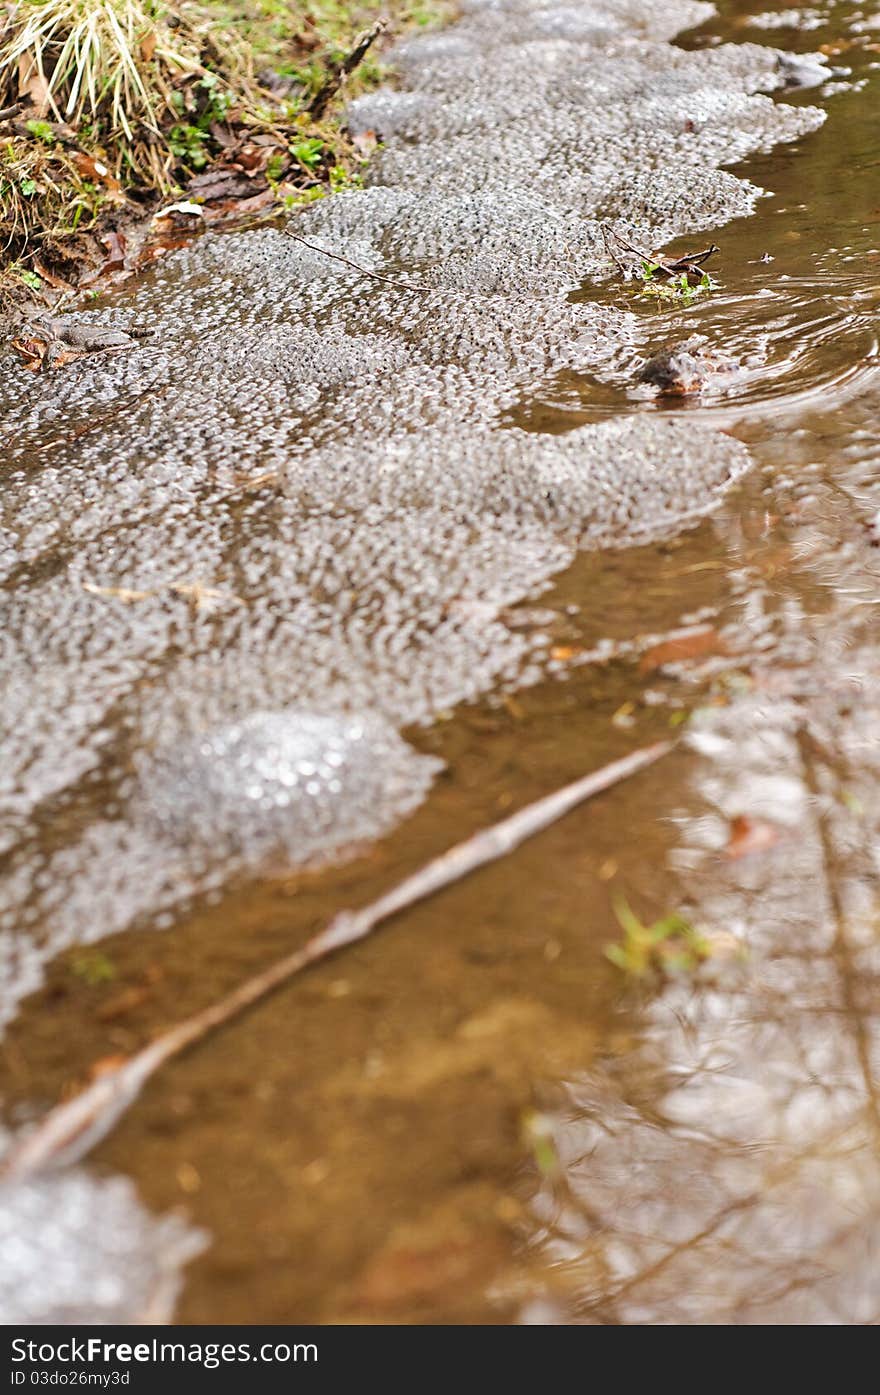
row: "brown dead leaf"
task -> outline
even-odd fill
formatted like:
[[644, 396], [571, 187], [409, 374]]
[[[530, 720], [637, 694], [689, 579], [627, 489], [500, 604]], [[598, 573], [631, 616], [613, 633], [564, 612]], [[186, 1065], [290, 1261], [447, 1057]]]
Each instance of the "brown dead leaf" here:
[[101, 241], [107, 252], [107, 260], [102, 268], [103, 272], [124, 268], [127, 242], [125, 236], [122, 232], [115, 230], [110, 230], [102, 236]]
[[104, 1076], [112, 1073], [127, 1063], [128, 1057], [120, 1053], [108, 1055], [99, 1059], [92, 1064], [87, 1073], [88, 1082], [93, 1082]]
[[[321, 46], [322, 42], [320, 36], [312, 29], [305, 28], [293, 36], [292, 43], [305, 52], [312, 52]], [[308, 21], [307, 15], [305, 20]]]
[[479, 1236], [454, 1236], [431, 1243], [389, 1243], [370, 1262], [361, 1276], [353, 1296], [356, 1309], [393, 1310], [436, 1299], [477, 1278], [487, 1278], [495, 1271], [504, 1256], [497, 1238], [490, 1232]]
[[190, 180], [187, 186], [187, 193], [191, 196], [205, 202], [227, 199], [248, 198], [254, 193], [254, 182], [249, 176], [240, 171], [220, 166], [204, 174], [197, 176]]
[[713, 626], [706, 625], [692, 627], [672, 634], [668, 638], [649, 649], [642, 656], [639, 667], [642, 674], [653, 672], [667, 665], [713, 654], [722, 654], [726, 652], [720, 636]]
[[151, 29], [141, 40], [139, 45], [140, 55], [144, 62], [150, 62], [155, 52], [158, 37], [155, 29]]
[[197, 1169], [191, 1163], [183, 1162], [177, 1168], [176, 1175], [179, 1186], [186, 1194], [194, 1194], [200, 1190], [202, 1183], [201, 1177]]
[[95, 1014], [97, 1020], [103, 1022], [110, 1022], [127, 1015], [142, 1004], [152, 996], [152, 989], [146, 985], [131, 987], [117, 994], [97, 1010]]
[[173, 229], [167, 232], [162, 231], [158, 235], [154, 233], [144, 244], [139, 253], [136, 264], [139, 269], [165, 256], [168, 252], [188, 246], [193, 240], [194, 232], [188, 235], [180, 230]]
[[273, 150], [272, 146], [252, 141], [239, 147], [233, 154], [234, 162], [244, 170], [249, 171], [256, 171], [264, 169]]
[[842, 38], [832, 42], [827, 42], [818, 46], [818, 51], [827, 56], [837, 56], [855, 47], [861, 46], [859, 38]]
[[356, 134], [352, 137], [352, 144], [359, 154], [365, 158], [374, 153], [379, 142], [375, 130], [370, 129]]
[[93, 182], [103, 183], [109, 189], [118, 191], [120, 186], [107, 165], [96, 157], [91, 156], [82, 151], [75, 151], [72, 156], [72, 161], [77, 170], [84, 178]]
[[40, 258], [44, 265], [49, 266], [56, 276], [61, 276], [72, 285], [79, 285], [93, 265], [94, 245], [90, 236], [74, 234], [57, 237], [50, 235], [44, 238], [40, 251]]
[[275, 192], [268, 187], [250, 197], [226, 201], [216, 205], [208, 211], [208, 218], [214, 221], [218, 221], [228, 216], [243, 216], [260, 211], [272, 205], [276, 197]]
[[614, 726], [620, 729], [628, 729], [636, 725], [635, 708], [635, 703], [629, 699], [619, 706], [611, 717], [611, 721]]
[[35, 271], [43, 281], [57, 289], [66, 291], [71, 289], [70, 283], [58, 275], [46, 266], [44, 262], [35, 257], [33, 265]]
[[226, 125], [217, 121], [213, 121], [210, 126], [210, 134], [219, 147], [225, 150], [232, 150], [235, 146], [238, 139], [237, 135]]
[[738, 815], [730, 821], [730, 835], [725, 853], [728, 860], [736, 860], [751, 855], [767, 851], [780, 841], [782, 833], [778, 826], [764, 820], [746, 815]]
[[50, 105], [49, 84], [45, 76], [39, 72], [29, 55], [24, 54], [19, 57], [18, 66], [18, 97], [29, 99], [35, 108], [34, 116], [41, 117], [45, 115]]

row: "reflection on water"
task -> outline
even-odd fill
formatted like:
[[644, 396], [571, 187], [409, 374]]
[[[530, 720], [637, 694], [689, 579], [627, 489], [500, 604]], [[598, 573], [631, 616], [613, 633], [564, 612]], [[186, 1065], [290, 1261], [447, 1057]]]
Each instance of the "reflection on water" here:
[[[843, 396], [869, 388], [876, 372], [878, 357], [877, 321], [880, 302], [880, 251], [865, 250], [863, 271], [854, 275], [835, 262], [836, 253], [819, 258], [815, 276], [791, 276], [765, 264], [741, 266], [735, 242], [725, 251], [723, 283], [705, 300], [695, 302], [686, 313], [642, 305], [636, 283], [625, 293], [618, 289], [611, 293], [614, 303], [634, 305], [651, 318], [651, 347], [655, 352], [700, 333], [709, 346], [736, 360], [737, 370], [707, 378], [701, 397], [673, 405], [699, 411], [717, 426], [720, 415], [734, 422], [746, 412], [763, 416], [772, 411], [788, 419], [833, 393]], [[638, 371], [644, 360], [635, 354], [602, 384], [577, 373], [561, 372], [535, 396], [517, 403], [510, 420], [537, 430], [560, 430], [625, 410], [665, 410], [671, 403], [637, 384]], [[876, 287], [866, 283], [873, 275], [879, 279]]]
[[[702, 989], [672, 984], [645, 1009], [638, 1049], [572, 1085], [557, 1135], [566, 1185], [537, 1199], [548, 1257], [565, 1268], [573, 1314], [616, 1322], [748, 1321], [777, 1322], [876, 1321], [880, 1311], [876, 1261], [880, 1240], [880, 1161], [878, 1157], [877, 928], [872, 892], [877, 879], [877, 848], [864, 826], [876, 814], [877, 740], [868, 759], [865, 738], [880, 717], [875, 705], [840, 739], [840, 708], [861, 700], [852, 677], [833, 694], [746, 699], [693, 737], [713, 762], [695, 781], [696, 807], [682, 812], [676, 859], [697, 920], [740, 937], [749, 957]], [[723, 841], [731, 816], [774, 819], [782, 833], [775, 849], [741, 862], [724, 860]], [[872, 658], [852, 655], [862, 674]]]
[[[533, 1204], [541, 1227], [532, 1242], [552, 1264], [552, 1288], [570, 1319], [592, 1322], [874, 1322], [880, 1318], [880, 1017], [877, 888], [880, 877], [880, 661], [876, 607], [880, 604], [880, 557], [869, 527], [880, 503], [880, 436], [875, 432], [880, 396], [876, 389], [833, 420], [848, 429], [827, 464], [810, 467], [827, 449], [828, 418], [816, 414], [774, 449], [784, 458], [799, 498], [785, 520], [775, 519], [775, 565], [734, 525], [728, 540], [741, 561], [739, 606], [725, 632], [726, 647], [741, 663], [738, 696], [723, 708], [705, 707], [693, 720], [688, 743], [703, 757], [671, 811], [678, 843], [668, 856], [682, 902], [695, 922], [737, 937], [744, 960], [711, 966], [705, 984], [672, 983], [650, 999], [639, 1015], [636, 1047], [570, 1082], [554, 1127], [563, 1178], [541, 1188]], [[772, 830], [762, 849], [734, 856], [730, 831], [735, 819]]]
[[[880, 944], [877, 897], [880, 874], [880, 667], [878, 513], [880, 506], [880, 385], [876, 360], [880, 265], [876, 176], [878, 109], [859, 89], [878, 66], [865, 49], [865, 16], [842, 6], [810, 11], [794, 45], [843, 53], [856, 70], [856, 88], [829, 97], [832, 121], [810, 140], [809, 159], [785, 153], [773, 159], [774, 200], [754, 218], [723, 230], [722, 288], [685, 312], [653, 313], [660, 347], [697, 329], [747, 364], [738, 381], [686, 408], [744, 434], [773, 478], [761, 527], [724, 520], [735, 606], [722, 635], [738, 678], [719, 705], [698, 708], [687, 741], [702, 757], [667, 814], [677, 833], [668, 861], [677, 900], [696, 923], [735, 937], [742, 954], [646, 995], [627, 1044], [567, 1081], [552, 1117], [559, 1173], [542, 1179], [532, 1200], [531, 1254], [545, 1262], [546, 1318], [591, 1323], [876, 1323], [880, 1318]], [[519, 411], [537, 429], [555, 429], [614, 410], [633, 396], [622, 373], [615, 392], [563, 374]], [[767, 834], [742, 856], [730, 834], [738, 824]], [[761, 18], [761, 28], [791, 38], [797, 14]], [[727, 30], [749, 6], [737, 5], [701, 36]], [[749, 162], [748, 177], [763, 184], [761, 158]]]
[[[872, 1322], [879, 1321], [880, 1149], [877, 1084], [880, 831], [880, 547], [880, 380], [875, 355], [878, 273], [877, 107], [872, 36], [847, 4], [783, 40], [802, 53], [822, 43], [855, 73], [846, 90], [794, 93], [787, 100], [827, 103], [830, 121], [797, 147], [751, 158], [744, 174], [775, 194], [721, 233], [720, 290], [684, 311], [661, 311], [611, 286], [606, 293], [650, 327], [651, 350], [699, 331], [747, 366], [723, 394], [673, 408], [745, 439], [759, 467], [714, 520], [668, 545], [579, 558], [539, 600], [504, 613], [514, 635], [538, 636], [555, 681], [464, 709], [417, 734], [419, 748], [447, 762], [429, 803], [393, 838], [345, 870], [229, 893], [219, 905], [199, 907], [167, 936], [135, 932], [105, 940], [101, 955], [58, 956], [4, 1044], [5, 1098], [17, 1124], [106, 1056], [133, 1050], [156, 1030], [230, 988], [344, 905], [364, 902], [466, 832], [670, 727], [685, 734], [681, 750], [639, 780], [597, 801], [512, 858], [420, 908], [340, 961], [326, 965], [159, 1078], [96, 1157], [96, 1165], [132, 1175], [147, 1206], [161, 1213], [184, 1199], [214, 1245], [191, 1269], [179, 1314], [184, 1321], [509, 1320], [596, 1322]], [[696, 977], [643, 988], [621, 987], [601, 952], [617, 929], [608, 904], [619, 889], [647, 919], [676, 907], [740, 951], [709, 962]], [[601, 383], [564, 371], [511, 410], [519, 424], [557, 432], [610, 413], [658, 410], [632, 392], [634, 359]], [[734, 2], [686, 43], [728, 38], [782, 42], [778, 29], [740, 24], [750, 6]], [[663, 634], [680, 626], [700, 628], [700, 645], [663, 650]], [[552, 1130], [552, 1159], [535, 1145], [535, 1118]], [[72, 906], [87, 921], [101, 902]], [[144, 877], [125, 894], [150, 893]]]
[[[0, 1190], [0, 1310], [5, 1325], [163, 1323], [170, 1321], [180, 1288], [182, 1268], [204, 1248], [207, 1238], [172, 1216], [157, 1219], [144, 1212], [129, 1181], [120, 1177], [97, 1180], [77, 1169], [5, 1185]], [[7, 1140], [0, 1136], [0, 1151]]]

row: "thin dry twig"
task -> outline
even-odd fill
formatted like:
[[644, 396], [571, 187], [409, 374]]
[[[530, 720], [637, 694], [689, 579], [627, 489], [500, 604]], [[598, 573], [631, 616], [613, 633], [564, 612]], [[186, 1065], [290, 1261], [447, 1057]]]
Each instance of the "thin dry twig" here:
[[350, 52], [339, 62], [333, 65], [319, 88], [312, 98], [306, 109], [313, 118], [320, 119], [347, 76], [357, 68], [374, 42], [388, 28], [388, 19], [381, 18], [358, 36]]
[[25, 108], [25, 102], [17, 102], [0, 110], [0, 124], [8, 122], [13, 120], [23, 112]]
[[74, 1163], [87, 1154], [112, 1128], [138, 1096], [146, 1081], [164, 1064], [264, 998], [313, 963], [369, 935], [377, 925], [490, 862], [504, 856], [585, 801], [652, 764], [669, 751], [673, 743], [659, 742], [615, 761], [538, 800], [509, 817], [448, 850], [363, 909], [341, 911], [309, 942], [249, 979], [214, 1004], [169, 1029], [119, 1067], [103, 1075], [76, 1097], [57, 1106], [0, 1161], [0, 1179], [22, 1178], [47, 1168]]
[[625, 239], [620, 233], [604, 224], [599, 224], [606, 251], [620, 272], [628, 278], [633, 273], [618, 256], [614, 249], [614, 241], [620, 247], [632, 254], [659, 274], [671, 278], [682, 272], [699, 274], [699, 268], [712, 256], [721, 250], [714, 242], [709, 247], [693, 253], [686, 253], [674, 258], [670, 258], [659, 252], [647, 252]]
[[603, 223], [600, 228], [606, 252], [614, 263], [621, 275], [627, 278], [630, 274], [629, 268], [619, 257], [614, 247], [612, 238], [617, 235]]
[[377, 281], [388, 284], [400, 289], [417, 293], [428, 293], [434, 291], [435, 287], [401, 282], [384, 276], [369, 270], [346, 257], [329, 251], [307, 240], [293, 231], [289, 227], [284, 229], [285, 234], [315, 252], [342, 263], [357, 271], [361, 274]]

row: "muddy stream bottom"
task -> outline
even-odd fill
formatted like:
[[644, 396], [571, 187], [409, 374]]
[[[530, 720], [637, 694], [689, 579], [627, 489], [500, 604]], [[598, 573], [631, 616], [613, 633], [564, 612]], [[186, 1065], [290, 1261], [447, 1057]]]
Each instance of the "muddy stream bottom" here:
[[[624, 414], [690, 421], [745, 441], [757, 463], [714, 515], [669, 541], [579, 556], [545, 590], [509, 608], [508, 628], [538, 638], [543, 678], [521, 688], [513, 681], [403, 733], [417, 751], [444, 762], [428, 800], [391, 833], [342, 866], [212, 891], [163, 932], [141, 927], [57, 953], [0, 1042], [4, 1123], [17, 1128], [163, 1027], [213, 1000], [323, 925], [339, 907], [361, 905], [458, 839], [597, 766], [659, 737], [676, 737], [676, 749], [652, 768], [579, 809], [511, 856], [456, 885], [311, 972], [162, 1072], [88, 1163], [95, 1172], [128, 1176], [151, 1213], [181, 1212], [209, 1241], [188, 1267], [173, 1317], [180, 1322], [872, 1323], [880, 1320], [880, 918], [880, 626], [880, 381], [874, 336], [880, 287], [879, 29], [867, 10], [839, 4], [771, 14], [732, 0], [677, 42], [688, 51], [743, 39], [806, 54], [824, 44], [829, 63], [852, 71], [780, 100], [827, 109], [824, 127], [735, 167], [735, 174], [773, 192], [751, 215], [673, 243], [673, 248], [719, 243], [718, 290], [683, 307], [640, 301], [614, 281], [573, 291], [569, 301], [637, 315], [640, 352], [596, 376], [565, 367], [504, 403], [505, 421], [529, 432], [562, 433]], [[659, 401], [633, 387], [638, 355], [697, 333], [752, 364], [737, 381], [693, 400]], [[670, 975], [626, 976], [604, 953], [625, 943], [623, 904], [648, 926], [677, 911], [709, 941], [710, 957]]]

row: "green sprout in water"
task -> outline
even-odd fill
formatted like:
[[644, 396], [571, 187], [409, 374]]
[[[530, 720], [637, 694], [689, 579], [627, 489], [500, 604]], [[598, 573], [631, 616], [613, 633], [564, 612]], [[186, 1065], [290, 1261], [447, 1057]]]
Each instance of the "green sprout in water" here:
[[677, 275], [664, 274], [662, 267], [658, 263], [643, 262], [641, 276], [641, 286], [640, 295], [667, 302], [686, 305], [716, 289], [718, 284], [706, 271], [702, 272], [696, 283], [690, 279], [690, 273], [686, 270]]
[[614, 912], [623, 933], [620, 941], [606, 947], [605, 953], [608, 959], [630, 977], [644, 977], [652, 973], [668, 974], [693, 973], [713, 952], [709, 940], [679, 913], [672, 913], [646, 926], [634, 912], [625, 898], [620, 894], [613, 901]]
[[523, 1141], [531, 1153], [538, 1171], [546, 1178], [555, 1178], [562, 1172], [561, 1164], [554, 1136], [553, 1123], [549, 1117], [537, 1111], [527, 1110], [521, 1118], [521, 1126]]
[[110, 982], [116, 978], [117, 970], [111, 960], [105, 955], [99, 951], [86, 951], [76, 955], [71, 962], [71, 972], [91, 987]]

